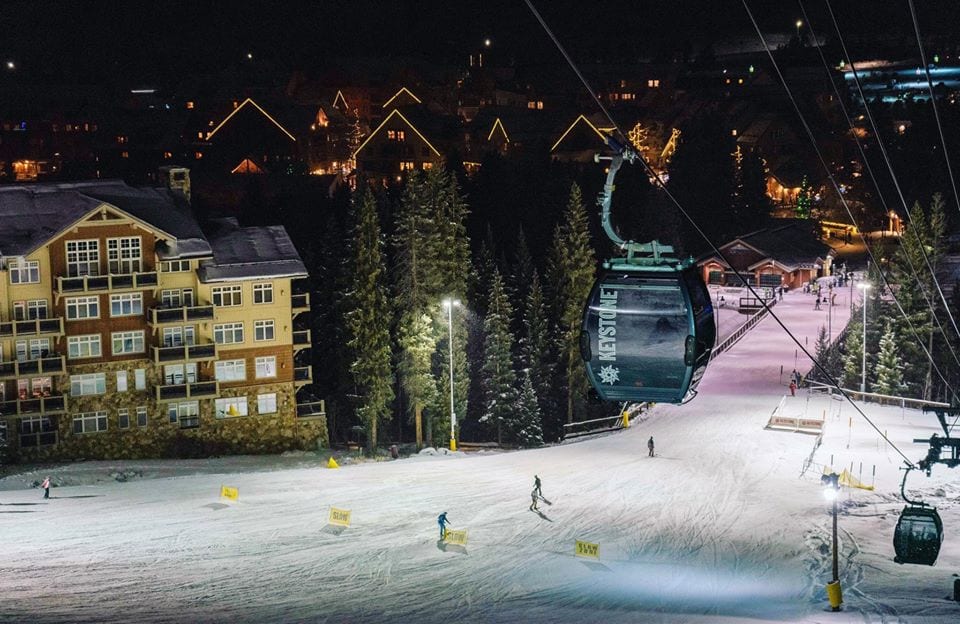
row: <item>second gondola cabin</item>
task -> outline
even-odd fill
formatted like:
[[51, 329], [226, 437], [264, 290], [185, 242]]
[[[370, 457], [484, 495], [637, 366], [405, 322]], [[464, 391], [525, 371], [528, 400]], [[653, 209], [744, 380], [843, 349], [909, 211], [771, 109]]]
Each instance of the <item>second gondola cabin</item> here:
[[602, 400], [615, 401], [683, 403], [691, 399], [708, 363], [716, 338], [713, 310], [709, 294], [695, 267], [686, 263], [633, 266], [615, 260], [608, 262], [593, 288], [584, 312], [580, 343], [581, 354], [592, 386]]

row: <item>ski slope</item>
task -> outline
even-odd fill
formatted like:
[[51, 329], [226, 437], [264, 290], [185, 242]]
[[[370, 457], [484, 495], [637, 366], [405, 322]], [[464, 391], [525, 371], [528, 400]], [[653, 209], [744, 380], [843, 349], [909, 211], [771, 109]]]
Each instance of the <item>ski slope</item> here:
[[[837, 622], [960, 622], [960, 605], [950, 599], [954, 574], [960, 571], [960, 473], [937, 467], [932, 478], [916, 476], [909, 483], [939, 505], [948, 533], [936, 567], [894, 565], [891, 536], [898, 512], [899, 460], [858, 417], [848, 404], [802, 392], [784, 402], [786, 414], [827, 415], [827, 432], [807, 474], [799, 476], [814, 447], [814, 437], [762, 429], [784, 394], [790, 370], [810, 368], [770, 317], [710, 366], [694, 402], [684, 406], [658, 406], [626, 431], [525, 452], [458, 453], [324, 469], [325, 458], [309, 455], [193, 461], [91, 462], [26, 472], [0, 481], [0, 622], [605, 622]], [[828, 612], [823, 587], [830, 577], [829, 509], [820, 492], [819, 469], [833, 455], [838, 469], [853, 462], [876, 467], [877, 492], [846, 492], [840, 520], [845, 611]], [[926, 451], [908, 440], [932, 434], [934, 420], [914, 411], [870, 405], [864, 408], [914, 460]], [[812, 296], [789, 292], [774, 310], [811, 348], [826, 312], [812, 311]], [[439, 544], [436, 516], [446, 510], [453, 528], [469, 531], [465, 549]], [[528, 510], [534, 473], [540, 475], [549, 505], [539, 515]], [[341, 532], [326, 526], [330, 506], [352, 510], [352, 525]], [[49, 472], [59, 484], [47, 502], [29, 485]], [[600, 544], [597, 560], [574, 557], [576, 539]], [[224, 502], [217, 495], [222, 484], [240, 488], [238, 502]], [[834, 307], [833, 329], [838, 333], [849, 313]], [[658, 457], [647, 458], [646, 440], [655, 437]]]

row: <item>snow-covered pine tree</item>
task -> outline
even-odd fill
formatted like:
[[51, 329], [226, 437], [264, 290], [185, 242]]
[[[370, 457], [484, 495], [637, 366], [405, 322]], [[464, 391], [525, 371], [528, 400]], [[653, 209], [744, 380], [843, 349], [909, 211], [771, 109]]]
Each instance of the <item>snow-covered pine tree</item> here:
[[595, 277], [596, 257], [591, 245], [586, 215], [579, 186], [574, 183], [562, 218], [555, 230], [548, 267], [548, 282], [555, 309], [561, 344], [560, 361], [564, 369], [564, 381], [567, 402], [566, 413], [567, 422], [572, 422], [575, 413], [583, 411], [584, 401], [588, 387], [588, 381], [579, 356], [579, 335], [583, 306], [589, 295]]
[[897, 337], [891, 324], [888, 320], [883, 336], [880, 341], [880, 349], [875, 369], [876, 383], [876, 391], [881, 394], [897, 396], [904, 390], [903, 375], [903, 366], [898, 353]]
[[484, 387], [485, 409], [481, 420], [495, 427], [498, 443], [503, 443], [505, 434], [509, 435], [513, 431], [514, 405], [516, 398], [516, 375], [514, 370], [512, 353], [513, 345], [513, 336], [510, 330], [510, 320], [513, 314], [499, 270], [495, 270], [493, 276], [487, 314], [484, 323], [485, 338], [484, 353], [484, 365], [482, 369], [482, 382]]
[[541, 415], [532, 381], [528, 374], [523, 374], [523, 381], [516, 405], [516, 414], [514, 418], [512, 437], [521, 447], [531, 447], [540, 446], [544, 443], [541, 425]]
[[848, 325], [846, 341], [846, 352], [843, 363], [842, 387], [850, 389], [859, 389], [862, 381], [862, 324], [858, 322], [852, 322]]
[[[432, 357], [436, 349], [439, 334], [434, 322], [435, 302], [429, 302], [434, 294], [430, 285], [437, 281], [429, 275], [435, 268], [430, 240], [436, 230], [427, 210], [423, 173], [414, 170], [407, 180], [396, 216], [393, 239], [394, 257], [393, 267], [394, 303], [399, 320], [397, 329], [400, 352], [398, 371], [402, 390], [406, 397], [411, 420], [425, 408], [435, 404], [437, 390], [432, 368]], [[432, 427], [425, 423], [424, 430], [427, 444], [432, 443]]]
[[562, 420], [556, 406], [551, 389], [555, 366], [556, 340], [555, 333], [551, 327], [538, 272], [533, 269], [523, 309], [523, 330], [519, 349], [521, 366], [527, 371], [526, 375], [532, 386], [543, 420], [542, 431], [551, 439], [558, 439], [562, 431]]
[[391, 313], [386, 292], [386, 271], [382, 251], [383, 245], [375, 197], [369, 187], [365, 186], [354, 206], [355, 218], [352, 288], [348, 294], [347, 325], [349, 335], [348, 346], [352, 350], [354, 359], [350, 367], [360, 398], [357, 413], [366, 430], [368, 448], [373, 449], [377, 446], [378, 423], [391, 418], [390, 406], [394, 398], [389, 328]]

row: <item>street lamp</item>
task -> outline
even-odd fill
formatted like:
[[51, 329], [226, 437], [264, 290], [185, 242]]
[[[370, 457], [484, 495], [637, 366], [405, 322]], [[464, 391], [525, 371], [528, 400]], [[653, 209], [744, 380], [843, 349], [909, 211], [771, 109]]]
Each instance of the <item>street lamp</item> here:
[[798, 19], [795, 24], [797, 30], [797, 34], [798, 44], [800, 40], [800, 30], [803, 24], [802, 20]]
[[461, 304], [459, 300], [444, 299], [443, 306], [448, 310], [448, 328], [450, 383], [450, 451], [456, 451], [456, 445], [455, 432], [456, 420], [454, 400], [454, 372], [452, 330], [452, 311], [454, 306], [460, 306]]
[[839, 475], [831, 471], [831, 473], [822, 475], [821, 482], [824, 487], [823, 493], [826, 499], [832, 502], [832, 581], [827, 584], [827, 594], [832, 611], [839, 611], [842, 603], [842, 592], [839, 580], [838, 551], [838, 534], [837, 519], [838, 505], [837, 501], [839, 492]]
[[867, 291], [871, 286], [869, 283], [863, 282], [858, 284], [858, 286], [863, 292], [862, 304], [863, 310], [863, 318], [862, 349], [862, 370], [861, 393], [865, 393], [866, 367], [866, 306], [867, 300], [866, 295]]

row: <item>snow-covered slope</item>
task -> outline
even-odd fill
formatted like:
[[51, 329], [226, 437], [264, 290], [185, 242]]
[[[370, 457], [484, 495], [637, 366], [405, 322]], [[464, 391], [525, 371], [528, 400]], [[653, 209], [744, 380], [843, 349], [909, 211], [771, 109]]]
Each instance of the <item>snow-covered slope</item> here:
[[[891, 538], [897, 512], [898, 460], [857, 417], [849, 430], [850, 407], [825, 397], [787, 397], [786, 412], [828, 416], [827, 434], [810, 470], [801, 478], [801, 469], [813, 450], [814, 437], [762, 429], [787, 389], [784, 383], [795, 364], [793, 347], [769, 318], [709, 368], [698, 398], [686, 406], [659, 406], [627, 431], [588, 440], [524, 452], [443, 455], [325, 469], [303, 457], [212, 460], [205, 462], [94, 463], [53, 468], [54, 481], [93, 482], [95, 474], [124, 470], [133, 479], [54, 488], [52, 501], [41, 501], [38, 489], [16, 489], [40, 476], [39, 472], [5, 479], [0, 486], [0, 527], [4, 544], [0, 561], [0, 622], [862, 622], [867, 621], [960, 622], [960, 604], [947, 599], [960, 564], [960, 516], [958, 476], [944, 468], [910, 483], [937, 497], [948, 532], [938, 564], [930, 569], [894, 565]], [[833, 454], [835, 465], [876, 465], [878, 493], [850, 492], [841, 519], [845, 612], [828, 613], [822, 587], [829, 579], [828, 508], [821, 495], [818, 470]], [[917, 459], [925, 452], [908, 440], [933, 433], [931, 418], [906, 410], [867, 406], [868, 413]], [[811, 347], [825, 313], [812, 311], [812, 297], [792, 292], [774, 309]], [[436, 516], [442, 511], [469, 536], [466, 549], [439, 544]], [[542, 505], [542, 515], [528, 511], [533, 474], [539, 474], [550, 506]], [[352, 510], [352, 526], [342, 532], [326, 526], [330, 506]], [[598, 561], [574, 557], [576, 539], [599, 543]], [[240, 501], [226, 505], [217, 496], [221, 484], [239, 487]], [[647, 458], [646, 440], [655, 437], [658, 457]], [[837, 332], [846, 315], [835, 307], [833, 325]]]

